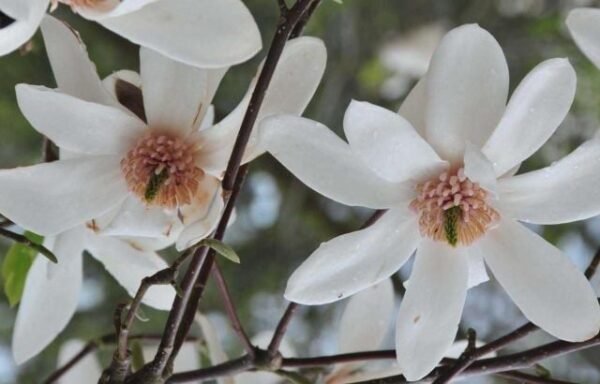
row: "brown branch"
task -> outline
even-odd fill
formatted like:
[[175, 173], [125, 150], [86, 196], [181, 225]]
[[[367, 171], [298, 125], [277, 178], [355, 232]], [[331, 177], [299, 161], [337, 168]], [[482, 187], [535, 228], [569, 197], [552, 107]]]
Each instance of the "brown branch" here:
[[26, 236], [15, 233], [6, 229], [2, 226], [0, 226], [0, 236], [3, 236], [28, 247], [38, 252], [54, 263], [58, 263], [58, 260], [54, 254], [48, 249], [42, 245], [34, 242], [27, 238]]
[[277, 354], [278, 350], [287, 330], [288, 326], [291, 321], [294, 314], [297, 310], [299, 306], [297, 303], [290, 302], [276, 328], [271, 341], [268, 347], [268, 351], [269, 355], [273, 357]]
[[203, 380], [208, 380], [231, 375], [245, 371], [253, 367], [252, 357], [245, 355], [243, 357], [210, 367], [198, 370], [173, 374], [166, 382], [167, 384], [176, 383], [181, 383], [193, 381], [196, 382]]

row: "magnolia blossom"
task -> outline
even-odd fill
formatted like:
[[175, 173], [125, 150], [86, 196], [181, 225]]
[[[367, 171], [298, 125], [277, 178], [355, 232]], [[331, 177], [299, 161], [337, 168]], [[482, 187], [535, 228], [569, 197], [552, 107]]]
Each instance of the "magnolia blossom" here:
[[[48, 137], [61, 149], [61, 159], [55, 162], [0, 171], [0, 212], [19, 225], [42, 235], [55, 235], [84, 223], [98, 233], [117, 236], [165, 237], [181, 231], [177, 244], [179, 249], [189, 246], [212, 231], [216, 225], [223, 207], [220, 180], [224, 171], [254, 86], [254, 82], [237, 108], [216, 125], [205, 128], [202, 124], [218, 85], [227, 68], [201, 69], [175, 62], [147, 48], [141, 48], [141, 73], [120, 72], [101, 82], [85, 52], [85, 47], [76, 42], [76, 36], [56, 20], [48, 17], [42, 27], [59, 89], [21, 84], [17, 86], [17, 99], [23, 113], [36, 130]], [[316, 89], [324, 70], [326, 53], [322, 40], [303, 36], [288, 43], [275, 72], [258, 119], [276, 113], [301, 114]], [[137, 115], [119, 103], [119, 84], [138, 90], [136, 82], [142, 87]], [[246, 162], [261, 153], [253, 137], [246, 153]], [[106, 91], [105, 84], [111, 87], [111, 92]], [[126, 77], [129, 81], [116, 81]]]
[[[55, 253], [59, 258], [59, 264], [53, 264], [43, 257], [36, 257], [27, 277], [13, 332], [12, 349], [15, 361], [20, 364], [35, 356], [54, 340], [69, 322], [76, 311], [83, 282], [83, 251], [87, 250], [127, 291], [132, 296], [136, 293], [142, 279], [167, 267], [166, 262], [153, 251], [164, 246], [142, 238], [125, 240], [112, 237], [100, 237], [84, 226], [80, 226], [44, 240], [44, 245]], [[152, 286], [144, 297], [144, 303], [158, 309], [165, 310], [170, 309], [175, 293], [171, 286]]]
[[516, 168], [546, 142], [564, 118], [574, 98], [576, 83], [574, 70], [566, 59], [551, 59], [537, 65], [520, 83], [507, 104], [508, 76], [507, 62], [496, 39], [476, 25], [465, 25], [448, 32], [437, 48], [426, 76], [417, 84], [397, 114], [365, 102], [352, 101], [344, 117], [344, 129], [349, 145], [318, 122], [292, 116], [274, 116], [261, 123], [261, 142], [285, 166], [307, 185], [328, 197], [345, 204], [387, 210], [371, 227], [340, 236], [321, 245], [290, 277], [285, 295], [289, 300], [309, 305], [330, 303], [368, 288], [395, 273], [416, 250], [416, 257], [407, 290], [399, 312], [396, 329], [396, 347], [399, 366], [409, 380], [422, 378], [437, 364], [454, 340], [468, 287], [481, 281], [485, 263], [527, 318], [551, 334], [567, 341], [582, 341], [594, 336], [600, 328], [600, 308], [589, 282], [562, 252], [520, 223], [557, 224], [581, 220], [600, 213], [597, 191], [600, 187], [600, 139], [590, 140], [565, 158], [544, 169], [513, 176]]
[[139, 45], [155, 50], [175, 60], [192, 65], [210, 68], [222, 67], [243, 62], [256, 54], [261, 47], [261, 37], [257, 26], [251, 14], [241, 0], [0, 0], [0, 14], [7, 21], [0, 23], [0, 56], [9, 53], [26, 43], [33, 35], [38, 28], [50, 4], [55, 8], [60, 3], [70, 6], [74, 11], [87, 19], [96, 21], [108, 29]]
[[588, 8], [579, 8], [571, 11], [567, 18], [566, 23], [576, 43], [583, 53], [600, 69], [600, 41], [598, 37], [600, 34], [600, 9]]

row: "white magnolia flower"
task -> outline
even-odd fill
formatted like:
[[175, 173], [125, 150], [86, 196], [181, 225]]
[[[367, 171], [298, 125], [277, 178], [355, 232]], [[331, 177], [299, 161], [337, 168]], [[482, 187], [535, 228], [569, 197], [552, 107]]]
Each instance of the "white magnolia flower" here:
[[567, 18], [566, 23], [576, 43], [583, 53], [600, 69], [600, 9], [590, 8], [579, 8], [571, 11]]
[[[35, 129], [48, 137], [60, 147], [63, 159], [55, 162], [0, 171], [0, 212], [19, 225], [42, 235], [55, 235], [87, 222], [89, 227], [102, 234], [126, 236], [158, 237], [168, 235], [185, 225], [177, 244], [181, 250], [208, 234], [216, 225], [223, 207], [220, 179], [225, 168], [253, 89], [254, 83], [236, 109], [216, 125], [206, 128], [200, 126], [226, 68], [205, 70], [178, 63], [146, 48], [141, 48], [141, 71], [139, 80], [143, 96], [143, 119], [121, 105], [105, 88], [80, 44], [74, 43], [75, 35], [56, 20], [48, 17], [42, 27], [59, 90], [22, 84], [17, 86], [17, 96], [20, 108]], [[322, 40], [310, 37], [302, 37], [289, 42], [284, 51], [261, 109], [259, 120], [275, 113], [301, 114], [316, 89], [324, 70], [326, 53]], [[253, 137], [246, 153], [246, 160], [250, 160], [261, 153]], [[116, 84], [114, 76], [106, 80], [106, 84]]]
[[0, 0], [0, 13], [6, 21], [0, 24], [0, 55], [10, 53], [28, 41], [38, 28], [51, 2], [55, 8], [60, 2], [70, 7], [77, 13], [87, 19], [96, 21], [108, 29], [139, 45], [152, 49], [175, 60], [196, 66], [208, 68], [223, 67], [245, 61], [256, 54], [261, 49], [261, 37], [257, 26], [251, 14], [241, 0]]
[[[66, 326], [76, 311], [83, 282], [83, 253], [86, 249], [94, 258], [104, 265], [106, 269], [127, 291], [132, 297], [136, 292], [142, 279], [167, 267], [166, 262], [154, 252], [154, 245], [141, 239], [127, 241], [112, 237], [99, 236], [83, 226], [80, 226], [44, 240], [44, 245], [55, 253], [60, 260], [58, 264], [53, 264], [43, 257], [37, 256], [27, 276], [23, 294], [15, 322], [12, 343], [12, 350], [15, 361], [20, 364], [40, 353]], [[174, 296], [174, 290], [169, 286], [152, 286], [144, 298], [144, 303], [158, 309], [165, 310], [170, 309]]]
[[[96, 355], [94, 354], [88, 354], [61, 377], [58, 383], [63, 384], [96, 384], [101, 376], [103, 370]], [[189, 342], [183, 344], [180, 352], [174, 362], [174, 372], [193, 370], [200, 368], [200, 361], [196, 344]], [[58, 365], [62, 366], [68, 362], [85, 347], [85, 343], [79, 340], [71, 340], [64, 343], [59, 352], [58, 361]], [[154, 356], [156, 352], [157, 346], [144, 346], [142, 350], [145, 361], [150, 361]]]
[[600, 213], [600, 201], [596, 196], [600, 185], [600, 138], [588, 142], [560, 161], [547, 168], [511, 177], [518, 165], [535, 152], [550, 137], [565, 116], [573, 100], [576, 84], [575, 72], [566, 59], [552, 59], [539, 64], [520, 82], [507, 105], [508, 67], [502, 51], [494, 37], [476, 25], [465, 25], [448, 32], [435, 52], [427, 75], [415, 87], [400, 110], [402, 116], [365, 102], [351, 102], [343, 122], [348, 145], [320, 123], [292, 116], [274, 116], [262, 122], [261, 137], [266, 148], [309, 187], [343, 204], [389, 210], [370, 228], [343, 235], [323, 244], [295, 272], [287, 283], [286, 298], [302, 304], [326, 304], [356, 293], [394, 274], [416, 250], [416, 258], [409, 284], [399, 314], [396, 333], [398, 364], [409, 380], [420, 379], [435, 366], [453, 342], [469, 286], [480, 280], [483, 259], [525, 316], [551, 334], [567, 341], [582, 341], [595, 335], [600, 328], [600, 310], [594, 292], [583, 275], [561, 251], [519, 223], [558, 224], [584, 219]]

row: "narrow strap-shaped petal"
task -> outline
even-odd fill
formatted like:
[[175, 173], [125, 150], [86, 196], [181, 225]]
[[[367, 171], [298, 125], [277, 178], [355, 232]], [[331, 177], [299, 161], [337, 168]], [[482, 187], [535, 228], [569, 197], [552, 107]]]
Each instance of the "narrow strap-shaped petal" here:
[[63, 92], [86, 101], [109, 105], [116, 105], [116, 99], [112, 98], [103, 85], [97, 73], [96, 68], [89, 58], [86, 47], [76, 32], [63, 22], [47, 14], [42, 21], [41, 28], [48, 56], [58, 88]]
[[[121, 174], [119, 163], [120, 159], [112, 156], [85, 157], [5, 170], [0, 170], [0, 212], [22, 227], [43, 235], [54, 235], [102, 215], [121, 203], [127, 197], [128, 191]], [[39, 197], [43, 191], [43, 198]]]
[[[289, 41], [286, 45], [277, 66], [257, 118], [257, 124], [266, 117], [276, 114], [288, 114], [301, 115], [314, 94], [324, 73], [327, 55], [325, 46], [322, 40], [312, 37], [303, 36]], [[259, 75], [264, 63], [260, 67], [242, 100], [234, 110], [216, 125], [202, 132], [200, 138], [202, 145], [202, 168], [218, 176], [224, 171], [235, 142]], [[245, 152], [244, 161], [249, 161], [262, 154], [264, 150], [258, 141], [255, 127]]]
[[21, 0], [17, 1], [11, 0], [3, 0], [0, 4], [0, 9], [15, 20], [13, 23], [0, 29], [0, 56], [10, 53], [22, 46], [35, 34], [49, 5], [49, 0]]
[[150, 49], [141, 47], [140, 51], [141, 75], [142, 80], [143, 98], [147, 120], [150, 126], [173, 130], [188, 134], [192, 132], [195, 126], [199, 126], [210, 104], [217, 87], [225, 73], [227, 68], [219, 69], [201, 69], [175, 61]]
[[138, 137], [145, 132], [146, 126], [143, 121], [121, 109], [83, 100], [61, 92], [44, 87], [19, 84], [16, 88], [18, 104], [23, 114], [36, 130], [48, 137], [60, 147], [70, 151], [87, 154], [100, 155], [122, 155], [133, 145]]
[[366, 102], [352, 101], [346, 111], [344, 118], [344, 130], [349, 143], [353, 151], [364, 160], [366, 164], [384, 179], [394, 182], [409, 180], [421, 180], [433, 174], [439, 173], [448, 166], [447, 162], [441, 160], [430, 145], [417, 133], [408, 121], [398, 114]]
[[285, 296], [288, 300], [302, 304], [313, 305], [330, 303], [349, 296], [372, 286], [389, 277], [402, 267], [416, 248], [420, 238], [416, 216], [406, 209], [395, 209], [389, 211], [373, 225], [365, 229], [342, 235], [322, 244], [292, 275], [288, 281]]
[[349, 145], [322, 124], [305, 118], [287, 115], [268, 117], [259, 126], [262, 145], [280, 162], [304, 183], [316, 191], [334, 200], [347, 205], [360, 206], [379, 209], [407, 204], [415, 190], [405, 185], [389, 182], [379, 177], [350, 149]]
[[369, 350], [375, 350], [379, 348], [390, 327], [392, 314], [394, 311], [394, 289], [391, 279], [385, 279], [379, 283], [352, 296], [349, 300], [339, 322], [338, 342], [338, 346], [339, 353], [348, 353]]
[[[166, 262], [157, 254], [153, 252], [141, 251], [136, 249], [126, 242], [110, 236], [98, 236], [93, 234], [88, 236], [88, 240], [86, 245], [88, 250], [93, 257], [102, 263], [109, 273], [126, 289], [130, 296], [134, 296], [140, 285], [142, 279], [152, 275], [168, 266]], [[144, 297], [143, 303], [158, 309], [165, 310], [170, 309], [174, 298], [175, 292], [171, 286], [167, 285], [155, 285], [150, 288]]]
[[509, 219], [501, 222], [498, 228], [492, 230], [477, 243], [493, 274], [528, 319], [557, 338], [573, 342], [586, 340], [596, 335], [600, 329], [600, 308], [594, 291], [582, 272], [558, 249], [533, 232], [516, 222]]
[[499, 180], [498, 185], [499, 197], [499, 208], [504, 215], [523, 221], [539, 224], [555, 224], [566, 223], [585, 219], [600, 214], [600, 200], [597, 195], [600, 188], [600, 138], [597, 137], [583, 144], [570, 154], [559, 161], [548, 167], [535, 171]]
[[566, 116], [574, 99], [576, 86], [576, 75], [574, 70], [567, 59], [550, 59], [536, 66], [521, 82], [512, 95], [505, 112], [497, 127], [483, 148], [484, 153], [494, 165], [496, 175], [500, 176], [529, 157], [542, 146], [553, 133]]
[[425, 74], [417, 83], [408, 94], [402, 103], [398, 111], [398, 113], [408, 121], [419, 134], [422, 138], [426, 139], [426, 122], [425, 124], [427, 101], [427, 74]]
[[598, 37], [600, 34], [600, 9], [594, 8], [579, 8], [571, 11], [566, 20], [566, 23], [576, 43], [584, 54], [600, 69], [600, 44]]
[[420, 379], [432, 370], [445, 355], [455, 339], [466, 297], [469, 267], [465, 248], [453, 248], [444, 243], [425, 239], [418, 248], [414, 265], [407, 291], [402, 301], [397, 322], [396, 345], [397, 358], [400, 369], [407, 379], [411, 381]]
[[35, 356], [45, 348], [66, 326], [75, 312], [79, 298], [79, 294], [82, 283], [82, 254], [84, 246], [81, 229], [75, 229], [61, 234], [55, 238], [52, 249], [59, 259], [59, 263], [49, 272], [50, 263], [47, 259], [38, 255], [29, 271], [14, 328], [12, 344], [13, 354], [16, 362], [20, 364]]
[[255, 55], [261, 47], [261, 37], [255, 21], [243, 2], [239, 0], [158, 0], [134, 11], [115, 16], [104, 17], [98, 21], [103, 26], [137, 44], [157, 51], [175, 60], [191, 65], [206, 68], [215, 68], [224, 67], [243, 62]]
[[432, 58], [427, 77], [427, 109], [426, 120], [427, 138], [444, 160], [458, 163], [462, 161], [465, 142], [469, 141], [480, 148], [486, 141], [497, 124], [504, 111], [508, 92], [508, 67], [502, 49], [492, 35], [477, 25], [472, 24], [458, 27], [452, 30], [444, 37]]

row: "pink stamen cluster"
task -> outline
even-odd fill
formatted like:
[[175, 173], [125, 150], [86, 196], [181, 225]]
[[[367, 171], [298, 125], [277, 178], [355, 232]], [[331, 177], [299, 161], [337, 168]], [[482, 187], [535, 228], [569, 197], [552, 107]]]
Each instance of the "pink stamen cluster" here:
[[115, 6], [114, 1], [104, 0], [51, 0], [51, 5], [50, 10], [53, 11], [58, 7], [59, 3], [62, 3], [74, 9], [79, 8], [100, 8], [103, 10], [107, 11], [111, 8]]
[[[149, 131], [136, 144], [121, 161], [121, 168], [130, 190], [148, 204], [172, 208], [182, 205], [191, 203], [199, 188], [200, 183], [204, 175], [204, 171], [195, 165], [198, 157], [198, 150], [195, 143], [187, 143], [175, 134], [167, 131]], [[154, 181], [156, 189], [149, 201], [148, 197], [148, 190]]]
[[[448, 241], [448, 235], [449, 225], [455, 225], [451, 229], [456, 231], [457, 243], [464, 245], [470, 244], [483, 235], [501, 216], [486, 202], [487, 192], [476, 183], [467, 178], [464, 173], [465, 169], [461, 168], [453, 172], [445, 171], [437, 178], [417, 185], [418, 196], [410, 204], [410, 208], [419, 215], [419, 225], [421, 234], [437, 241]], [[458, 206], [458, 219], [455, 224], [449, 222], [449, 210]]]

